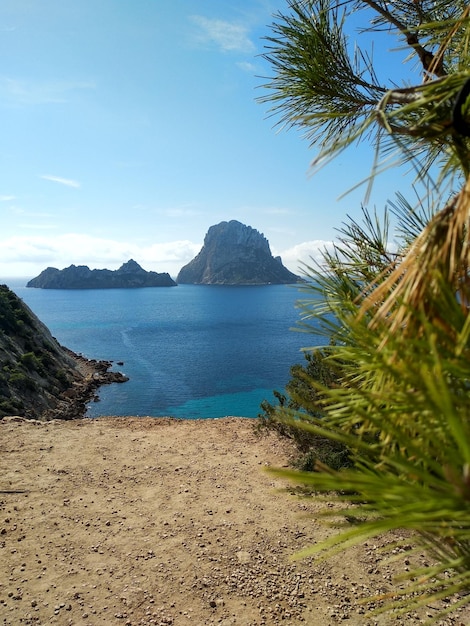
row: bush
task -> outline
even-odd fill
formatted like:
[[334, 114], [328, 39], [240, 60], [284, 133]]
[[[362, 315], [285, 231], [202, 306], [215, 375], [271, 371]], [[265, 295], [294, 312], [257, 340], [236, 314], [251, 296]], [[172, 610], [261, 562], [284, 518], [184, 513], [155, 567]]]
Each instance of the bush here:
[[[285, 395], [277, 391], [272, 392], [278, 403], [272, 404], [265, 399], [261, 404], [262, 414], [258, 415], [257, 429], [260, 431], [264, 429], [276, 431], [279, 435], [292, 439], [299, 453], [293, 461], [295, 467], [307, 470], [313, 470], [317, 461], [333, 466], [337, 469], [349, 466], [350, 462], [347, 447], [339, 443], [335, 443], [308, 430], [308, 425], [311, 417], [321, 418], [324, 413], [323, 404], [326, 388], [338, 386], [340, 378], [340, 366], [333, 360], [331, 350], [320, 348], [304, 354], [306, 365], [296, 364], [290, 370], [291, 377], [286, 386]], [[288, 416], [286, 420], [286, 414], [277, 409], [284, 408]]]
[[29, 370], [36, 371], [40, 372], [43, 368], [40, 360], [34, 352], [27, 352], [20, 357], [20, 361], [23, 366]]
[[10, 376], [9, 381], [12, 386], [19, 390], [26, 391], [34, 391], [37, 389], [37, 385], [35, 381], [30, 376], [18, 371], [14, 371]]
[[15, 415], [19, 413], [21, 414], [24, 408], [22, 402], [18, 400], [14, 399], [10, 399], [6, 400], [0, 400], [0, 418], [4, 417], [8, 415]]

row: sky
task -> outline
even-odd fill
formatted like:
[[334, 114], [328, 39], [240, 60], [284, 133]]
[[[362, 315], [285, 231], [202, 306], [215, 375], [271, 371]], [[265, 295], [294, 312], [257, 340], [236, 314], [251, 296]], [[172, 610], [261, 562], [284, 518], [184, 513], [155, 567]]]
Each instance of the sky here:
[[[169, 273], [172, 277], [200, 251], [208, 228], [222, 221], [237, 220], [260, 231], [268, 239], [273, 255], [280, 255], [284, 264], [294, 273], [334, 239], [347, 214], [359, 218], [365, 187], [347, 192], [370, 173], [374, 149], [366, 144], [353, 147], [312, 177], [311, 163], [317, 154], [297, 130], [280, 129], [266, 104], [259, 104], [266, 78], [273, 73], [262, 57], [275, 13], [288, 11], [287, 0], [197, 0], [1, 0], [0, 11], [0, 279], [37, 276], [46, 267], [64, 268], [72, 264], [114, 270], [132, 257], [146, 270]], [[405, 184], [403, 174], [394, 171], [377, 179], [368, 206], [380, 210]]]

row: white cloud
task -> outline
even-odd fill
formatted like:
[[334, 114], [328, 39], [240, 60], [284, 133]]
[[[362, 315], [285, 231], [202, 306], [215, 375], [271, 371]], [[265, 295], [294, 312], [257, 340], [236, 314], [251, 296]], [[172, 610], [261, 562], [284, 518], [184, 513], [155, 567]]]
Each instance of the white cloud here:
[[[132, 258], [140, 264], [144, 269], [159, 272], [167, 272], [175, 278], [180, 269], [195, 257], [201, 249], [202, 242], [195, 243], [188, 240], [177, 240], [170, 242], [145, 245], [138, 242], [131, 243], [96, 237], [85, 234], [72, 233], [53, 236], [38, 235], [10, 237], [0, 241], [0, 278], [13, 276], [30, 277], [36, 276], [47, 267], [65, 268], [72, 264], [79, 265], [88, 265], [91, 269], [100, 268], [116, 269], [125, 262]], [[300, 243], [290, 248], [281, 250], [271, 247], [273, 256], [281, 256], [283, 264], [294, 273], [301, 274], [303, 270], [302, 262], [312, 266], [312, 260], [321, 261], [321, 250], [333, 245], [332, 241], [314, 240]]]
[[245, 61], [243, 62], [238, 62], [236, 65], [243, 71], [252, 75], [256, 74], [258, 70], [254, 64], [250, 62]]
[[87, 90], [95, 88], [95, 84], [91, 82], [58, 81], [44, 82], [32, 80], [28, 81], [14, 78], [0, 77], [0, 95], [3, 101], [13, 104], [27, 105], [48, 104], [62, 104], [68, 102], [70, 98], [70, 94], [78, 90]]
[[272, 248], [272, 252], [274, 256], [280, 256], [284, 265], [291, 271], [297, 274], [302, 274], [305, 269], [305, 265], [315, 267], [316, 262], [321, 263], [322, 259], [322, 250], [333, 248], [333, 242], [325, 240], [313, 240], [300, 243], [290, 248], [280, 251]]
[[232, 51], [246, 53], [251, 53], [255, 50], [255, 46], [248, 36], [248, 29], [242, 25], [214, 18], [209, 18], [199, 15], [195, 15], [190, 18], [199, 28], [198, 40], [203, 43], [215, 43], [222, 51]]
[[145, 246], [138, 243], [128, 243], [80, 234], [63, 234], [52, 238], [48, 236], [15, 236], [0, 241], [0, 276], [35, 276], [47, 267], [56, 267], [62, 269], [72, 264], [79, 265], [88, 265], [91, 269], [100, 268], [116, 269], [131, 258], [138, 262], [144, 269], [160, 272], [167, 272], [174, 278], [181, 268], [193, 258], [200, 251], [202, 244], [183, 240]]
[[48, 223], [43, 223], [43, 224], [35, 222], [34, 223], [30, 223], [24, 222], [25, 223], [20, 223], [19, 222], [18, 227], [22, 229], [35, 230], [53, 230], [58, 228], [58, 224]]
[[74, 188], [80, 188], [80, 183], [74, 180], [51, 175], [41, 175], [40, 178], [50, 181], [59, 183], [60, 184]]
[[[263, 213], [267, 215], [275, 215], [273, 216], [282, 215], [289, 215], [293, 213], [291, 209], [280, 207], [271, 207], [263, 210]], [[272, 231], [285, 232], [285, 228], [280, 227], [276, 228], [271, 228]]]
[[198, 209], [193, 208], [189, 206], [187, 207], [182, 206], [180, 207], [176, 207], [168, 208], [161, 210], [157, 210], [157, 212], [162, 213], [166, 216], [173, 218], [190, 218], [200, 216], [202, 212]]

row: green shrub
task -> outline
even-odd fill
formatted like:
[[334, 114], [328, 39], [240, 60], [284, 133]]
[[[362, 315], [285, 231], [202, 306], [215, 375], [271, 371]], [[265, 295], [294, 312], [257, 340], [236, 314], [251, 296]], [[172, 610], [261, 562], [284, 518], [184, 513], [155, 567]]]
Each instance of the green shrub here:
[[[298, 454], [293, 462], [297, 468], [313, 469], [316, 461], [328, 464], [332, 463], [337, 470], [350, 464], [348, 450], [344, 445], [332, 442], [325, 437], [321, 437], [305, 428], [311, 416], [321, 418], [323, 414], [323, 408], [322, 404], [325, 397], [324, 388], [338, 386], [340, 377], [340, 366], [333, 361], [331, 349], [318, 349], [304, 353], [306, 363], [293, 365], [290, 371], [291, 377], [288, 381], [284, 395], [278, 391], [272, 392], [278, 403], [273, 404], [265, 400], [261, 403], [262, 412], [258, 416], [257, 431], [265, 429], [275, 431], [282, 436], [291, 439], [295, 444]], [[287, 420], [281, 418], [278, 409], [282, 407], [288, 411], [290, 416], [295, 410], [295, 418]]]
[[28, 375], [18, 371], [14, 371], [10, 376], [9, 381], [11, 385], [19, 390], [28, 391], [34, 391], [37, 389], [37, 385], [35, 381]]
[[1, 400], [0, 398], [0, 418], [9, 415], [15, 415], [22, 412], [24, 407], [21, 401], [15, 399]]
[[27, 352], [20, 357], [20, 361], [23, 366], [29, 370], [39, 371], [43, 368], [40, 360], [34, 352]]

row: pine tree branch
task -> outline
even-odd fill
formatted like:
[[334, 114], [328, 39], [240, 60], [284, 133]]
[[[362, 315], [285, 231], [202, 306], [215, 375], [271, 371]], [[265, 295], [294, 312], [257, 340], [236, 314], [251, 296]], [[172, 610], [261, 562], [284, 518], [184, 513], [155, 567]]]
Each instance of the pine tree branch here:
[[442, 77], [447, 75], [443, 62], [442, 55], [435, 55], [420, 44], [418, 34], [412, 31], [402, 22], [398, 19], [389, 11], [383, 8], [374, 0], [361, 0], [367, 5], [382, 16], [383, 18], [397, 28], [404, 36], [408, 45], [413, 48], [420, 60], [424, 70], [428, 73], [433, 74], [438, 77]]
[[[396, 104], [401, 105], [405, 105], [420, 101], [423, 97], [423, 85], [404, 88], [398, 88], [387, 92], [380, 100], [376, 108], [378, 123], [389, 132], [418, 137], [422, 136], [423, 130], [419, 125], [411, 126], [396, 125], [390, 122], [385, 112], [386, 106]], [[435, 80], [430, 83], [426, 83], [427, 87], [436, 85], [444, 81], [446, 77], [444, 76]], [[443, 126], [451, 126], [451, 120], [443, 122]]]

